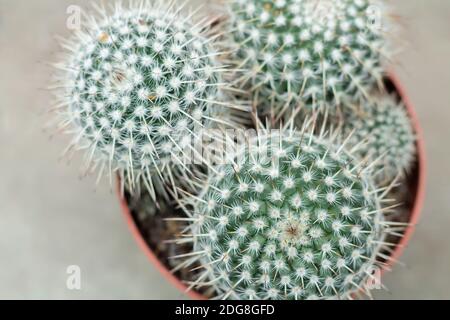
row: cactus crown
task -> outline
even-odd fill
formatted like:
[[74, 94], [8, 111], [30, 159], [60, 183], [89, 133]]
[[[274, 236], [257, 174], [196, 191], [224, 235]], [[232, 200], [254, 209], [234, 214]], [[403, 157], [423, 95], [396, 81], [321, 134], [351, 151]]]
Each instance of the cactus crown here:
[[235, 57], [239, 69], [247, 69], [236, 82], [251, 89], [262, 111], [277, 115], [304, 105], [317, 110], [338, 106], [343, 100], [367, 97], [369, 91], [377, 82], [381, 85], [383, 70], [382, 65], [388, 53], [382, 27], [385, 22], [385, 13], [381, 5], [374, 6], [372, 0], [279, 0], [275, 1], [253, 0], [232, 0], [230, 6], [230, 22], [232, 26], [232, 35], [237, 51]]
[[373, 182], [370, 176], [342, 146], [336, 146], [331, 140], [305, 132], [282, 132], [260, 135], [247, 150], [239, 152], [241, 161], [223, 165], [218, 174], [211, 177], [207, 187], [199, 198], [190, 199], [195, 207], [191, 229], [195, 250], [194, 257], [184, 263], [192, 263], [192, 259], [198, 258], [206, 271], [195, 283], [199, 286], [213, 285], [221, 299], [282, 299], [349, 298], [357, 291], [367, 289], [366, 285], [377, 265], [376, 259], [386, 233], [379, 195], [372, 188]]
[[415, 147], [416, 138], [410, 119], [403, 104], [398, 102], [396, 96], [384, 95], [380, 95], [363, 104], [361, 108], [356, 112], [348, 110], [344, 113], [344, 118], [342, 130], [344, 136], [355, 130], [349, 142], [351, 145], [356, 145], [365, 140], [368, 141], [358, 148], [357, 155], [361, 159], [365, 158], [369, 161], [375, 161], [374, 170], [377, 183], [381, 184], [390, 183], [396, 176], [401, 175], [408, 171], [414, 162], [416, 146]]
[[221, 74], [224, 70], [217, 60], [218, 53], [211, 46], [212, 39], [205, 36], [207, 29], [205, 22], [193, 24], [190, 16], [183, 16], [179, 11], [173, 11], [173, 5], [166, 5], [161, 1], [151, 3], [142, 1], [137, 3], [130, 2], [130, 7], [123, 7], [119, 1], [110, 16], [104, 9], [99, 9], [101, 18], [90, 17], [89, 21], [73, 40], [62, 45], [69, 50], [69, 56], [64, 63], [56, 65], [64, 72], [61, 80], [64, 91], [59, 94], [64, 128], [70, 127], [75, 136], [71, 147], [88, 150], [88, 164], [94, 162], [104, 171], [105, 167], [123, 174], [132, 187], [141, 177], [154, 194], [153, 181], [156, 177], [164, 182], [175, 175], [174, 171], [186, 171], [183, 158], [185, 149], [191, 147], [195, 131], [205, 127], [210, 127], [215, 123], [227, 123], [226, 115], [218, 116], [219, 106], [226, 108], [228, 103], [222, 102], [223, 88]]

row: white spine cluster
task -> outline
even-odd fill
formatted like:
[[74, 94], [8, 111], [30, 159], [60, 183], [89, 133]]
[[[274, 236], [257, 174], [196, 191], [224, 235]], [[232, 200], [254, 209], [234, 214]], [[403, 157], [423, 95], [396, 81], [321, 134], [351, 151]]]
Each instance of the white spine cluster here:
[[301, 107], [318, 110], [340, 106], [343, 101], [365, 98], [376, 84], [382, 85], [383, 65], [390, 55], [387, 45], [385, 32], [387, 19], [385, 10], [381, 3], [371, 0], [280, 0], [274, 1], [250, 0], [232, 0], [229, 6], [232, 37], [235, 44], [235, 62], [239, 69], [244, 69], [237, 81], [242, 87], [250, 88], [255, 99], [255, 104], [264, 112], [278, 117], [286, 112], [291, 114]]
[[74, 138], [69, 148], [87, 150], [87, 166], [95, 165], [102, 174], [106, 170], [120, 173], [132, 190], [142, 179], [151, 193], [155, 195], [155, 188], [168, 182], [174, 185], [174, 175], [184, 175], [192, 169], [184, 164], [193, 157], [201, 157], [192, 148], [199, 129], [229, 124], [230, 120], [225, 109], [232, 105], [223, 99], [226, 86], [222, 80], [223, 67], [218, 61], [218, 53], [212, 47], [213, 37], [207, 37], [208, 21], [192, 23], [192, 16], [183, 14], [183, 6], [176, 9], [173, 2], [155, 1], [137, 1], [126, 7], [117, 1], [111, 13], [103, 8], [98, 8], [98, 17], [90, 16], [82, 29], [78, 31], [72, 40], [63, 42], [63, 47], [67, 49], [68, 55], [64, 62], [56, 65], [61, 72], [58, 109], [63, 119], [61, 128], [73, 134]]
[[344, 118], [342, 122], [342, 131], [344, 136], [354, 132], [349, 142], [352, 145], [358, 145], [365, 141], [358, 149], [357, 156], [370, 162], [375, 162], [373, 169], [375, 171], [376, 181], [379, 184], [384, 184], [392, 182], [397, 176], [401, 176], [408, 172], [412, 166], [415, 160], [416, 146], [416, 139], [410, 118], [403, 104], [397, 101], [397, 97], [388, 95], [373, 96], [372, 100], [365, 103], [357, 110], [347, 110], [344, 114]]
[[356, 158], [347, 152], [344, 145], [337, 145], [332, 137], [316, 136], [306, 130], [300, 133], [288, 130], [280, 132], [262, 133], [254, 142], [250, 150], [240, 150], [236, 162], [219, 167], [199, 197], [193, 196], [183, 200], [183, 208], [191, 205], [195, 208], [190, 214], [192, 222], [190, 233], [182, 241], [193, 241], [194, 252], [182, 257], [189, 257], [179, 265], [184, 268], [199, 260], [204, 271], [191, 287], [213, 286], [221, 299], [350, 299], [359, 292], [370, 294], [370, 285], [376, 271], [383, 267], [377, 258], [384, 257], [383, 248], [390, 245], [385, 239], [395, 225], [385, 220], [384, 215], [390, 208], [382, 209], [386, 190], [375, 190], [370, 170], [366, 170]]

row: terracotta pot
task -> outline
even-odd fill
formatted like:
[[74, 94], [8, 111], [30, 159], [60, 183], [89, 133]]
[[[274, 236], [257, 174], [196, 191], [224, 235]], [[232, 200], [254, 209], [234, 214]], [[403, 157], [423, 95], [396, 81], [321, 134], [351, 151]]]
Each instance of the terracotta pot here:
[[[391, 75], [390, 80], [386, 81], [387, 87], [392, 91], [396, 91], [402, 99], [411, 118], [417, 137], [417, 164], [412, 176], [410, 183], [410, 191], [414, 200], [411, 209], [409, 220], [410, 225], [394, 250], [391, 255], [392, 261], [397, 261], [404, 249], [409, 242], [412, 235], [418, 222], [424, 202], [425, 194], [426, 163], [424, 141], [421, 128], [419, 124], [417, 116], [407, 94], [395, 75]], [[121, 207], [130, 230], [138, 244], [150, 261], [169, 282], [192, 299], [205, 301], [206, 297], [194, 291], [187, 291], [187, 286], [178, 278], [170, 272], [168, 268], [161, 262], [153, 251], [146, 242], [141, 233], [134, 218], [131, 213], [126, 199], [122, 197], [120, 190], [120, 181], [117, 185], [117, 189]], [[386, 262], [391, 265], [393, 262]]]
[[206, 298], [200, 294], [192, 290], [187, 291], [187, 286], [184, 285], [180, 279], [170, 272], [167, 266], [162, 263], [144, 239], [130, 210], [128, 204], [126, 200], [122, 195], [120, 183], [118, 178], [117, 188], [117, 192], [120, 200], [120, 204], [127, 223], [131, 232], [137, 243], [152, 264], [162, 275], [165, 278], [174, 286], [182, 292], [187, 294], [191, 299], [198, 300], [206, 300]]

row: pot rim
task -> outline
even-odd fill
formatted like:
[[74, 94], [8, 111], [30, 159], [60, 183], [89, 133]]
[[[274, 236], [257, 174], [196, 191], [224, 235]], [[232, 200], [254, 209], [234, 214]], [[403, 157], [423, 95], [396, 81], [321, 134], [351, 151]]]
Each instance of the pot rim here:
[[[391, 267], [400, 257], [411, 238], [419, 221], [425, 200], [426, 170], [425, 142], [422, 129], [419, 122], [417, 114], [410, 99], [398, 78], [394, 73], [390, 73], [388, 77], [404, 104], [410, 117], [417, 137], [416, 141], [417, 151], [416, 155], [417, 159], [417, 170], [418, 174], [417, 181], [415, 201], [411, 211], [409, 225], [405, 231], [404, 235], [400, 240], [390, 256], [392, 258], [386, 263]], [[207, 298], [194, 290], [188, 290], [188, 287], [177, 277], [161, 262], [153, 251], [147, 244], [140, 231], [131, 213], [126, 200], [122, 195], [120, 183], [118, 178], [117, 190], [123, 214], [133, 236], [138, 245], [150, 261], [157, 269], [172, 285], [192, 299], [197, 300], [207, 300]]]
[[[409, 115], [416, 135], [416, 143], [417, 151], [416, 155], [417, 159], [417, 174], [418, 172], [415, 200], [411, 212], [409, 223], [410, 224], [405, 231], [403, 236], [398, 243], [394, 251], [391, 255], [392, 261], [397, 261], [402, 254], [404, 250], [411, 238], [420, 219], [425, 200], [426, 180], [426, 158], [424, 134], [414, 107], [404, 87], [401, 83], [397, 75], [392, 72], [389, 77], [401, 99], [402, 100]], [[393, 263], [389, 263], [390, 266]]]

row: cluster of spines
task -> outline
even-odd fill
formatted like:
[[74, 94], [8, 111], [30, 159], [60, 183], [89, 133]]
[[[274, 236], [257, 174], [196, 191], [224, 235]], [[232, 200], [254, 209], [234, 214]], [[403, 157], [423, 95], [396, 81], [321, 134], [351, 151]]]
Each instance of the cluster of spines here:
[[55, 66], [62, 71], [58, 86], [64, 88], [58, 92], [58, 110], [63, 120], [59, 127], [74, 134], [74, 139], [68, 149], [87, 149], [87, 168], [93, 163], [100, 168], [100, 175], [106, 170], [120, 173], [132, 189], [142, 180], [151, 193], [155, 194], [155, 180], [158, 184], [173, 183], [174, 176], [188, 172], [193, 169], [185, 164], [198, 161], [201, 156], [192, 149], [199, 129], [231, 124], [231, 113], [227, 107], [238, 108], [224, 98], [227, 85], [222, 80], [222, 74], [227, 70], [218, 61], [219, 53], [212, 46], [215, 37], [204, 36], [208, 29], [208, 22], [204, 21], [194, 24], [191, 20], [192, 16], [182, 14], [183, 6], [175, 10], [172, 3], [139, 1], [126, 8], [118, 1], [110, 15], [105, 8], [97, 8], [100, 13], [98, 18], [92, 16], [72, 40], [63, 41], [63, 47], [68, 50], [68, 58]]
[[411, 168], [414, 163], [416, 148], [416, 139], [411, 120], [405, 107], [395, 96], [386, 94], [387, 95], [374, 95], [371, 100], [357, 107], [355, 105], [353, 110], [347, 110], [343, 113], [342, 130], [342, 135], [345, 136], [354, 132], [349, 142], [350, 145], [360, 145], [357, 150], [357, 155], [360, 159], [364, 159], [369, 162], [375, 162], [373, 167], [376, 183], [382, 185], [389, 184], [398, 176], [404, 176]]
[[188, 213], [192, 224], [188, 234], [180, 242], [193, 241], [195, 252], [175, 258], [187, 258], [178, 268], [186, 267], [198, 260], [205, 272], [190, 287], [214, 286], [220, 299], [305, 299], [350, 298], [359, 291], [369, 294], [370, 281], [374, 277], [373, 273], [382, 267], [377, 261], [385, 242], [389, 224], [384, 218], [383, 199], [386, 189], [374, 190], [372, 178], [355, 158], [346, 152], [344, 146], [337, 146], [323, 137], [317, 137], [309, 133], [279, 133], [259, 136], [256, 148], [250, 148], [240, 162], [227, 164], [218, 169], [219, 174], [211, 177], [200, 196], [188, 196], [183, 206], [196, 208]]
[[238, 69], [247, 70], [240, 74], [237, 84], [250, 89], [260, 111], [278, 118], [284, 113], [293, 114], [298, 107], [319, 110], [341, 106], [347, 100], [354, 100], [367, 97], [375, 85], [382, 86], [383, 65], [390, 55], [386, 45], [385, 33], [386, 13], [380, 3], [375, 7], [372, 0], [336, 0], [332, 1], [292, 0], [267, 1], [255, 0], [232, 0], [229, 5], [231, 30], [236, 52], [234, 59]]

